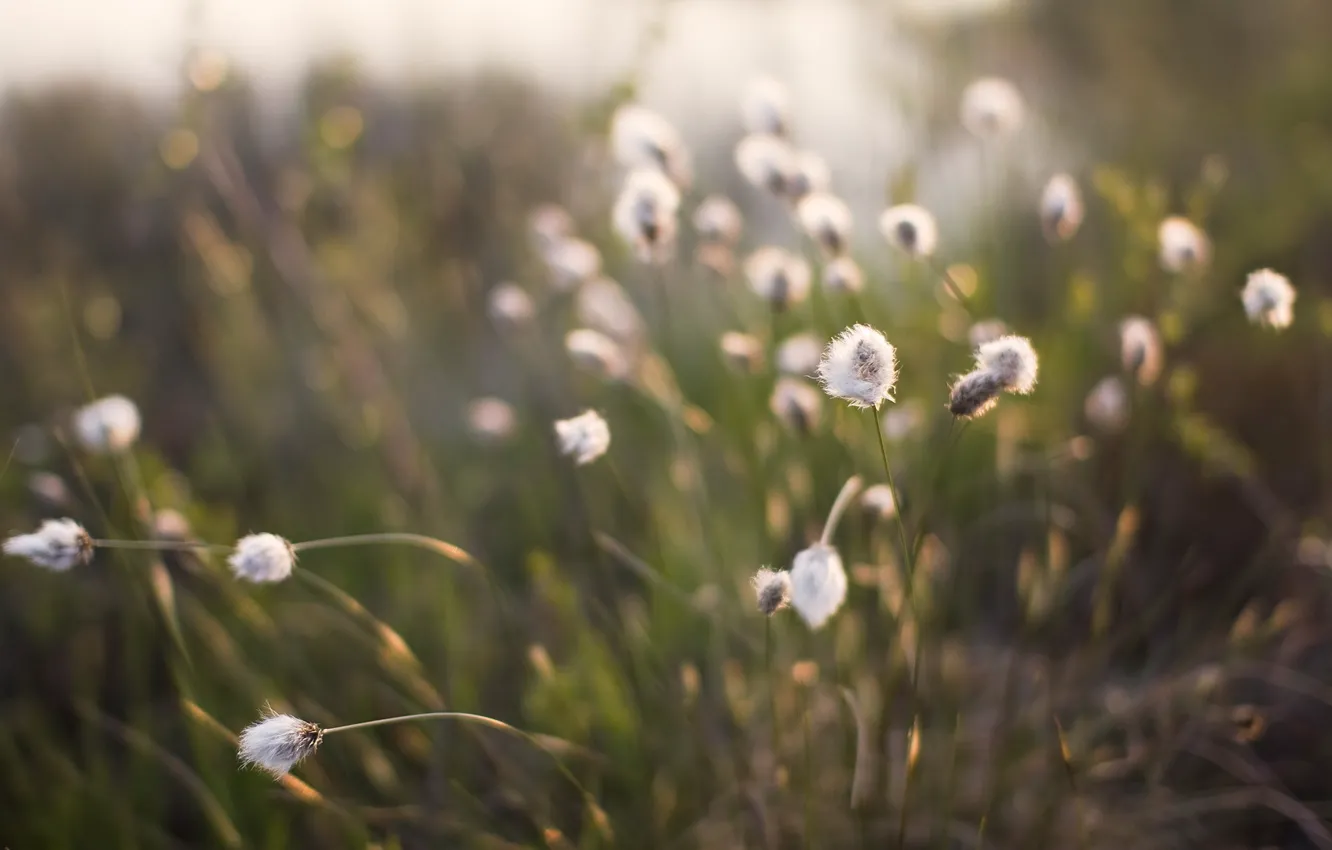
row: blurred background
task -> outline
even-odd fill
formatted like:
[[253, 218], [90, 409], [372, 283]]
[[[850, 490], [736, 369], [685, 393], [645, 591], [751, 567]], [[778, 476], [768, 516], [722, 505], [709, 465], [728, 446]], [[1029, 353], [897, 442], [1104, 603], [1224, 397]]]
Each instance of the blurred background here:
[[[69, 515], [99, 538], [191, 538], [222, 545], [261, 530], [297, 541], [383, 531], [424, 533], [467, 550], [470, 559], [399, 547], [312, 550], [280, 585], [238, 583], [220, 554], [106, 551], [66, 574], [0, 560], [0, 841], [9, 847], [1111, 847], [1332, 848], [1332, 544], [1332, 6], [1319, 0], [766, 0], [400, 0], [372, 3], [51, 0], [0, 5], [0, 518], [8, 535]], [[897, 346], [902, 378], [884, 416], [900, 511], [853, 508], [834, 537], [852, 584], [844, 608], [817, 632], [789, 611], [760, 615], [748, 579], [762, 564], [781, 569], [815, 540], [846, 479], [885, 484], [873, 416], [821, 395], [797, 417], [771, 399], [785, 371], [778, 343], [802, 333], [822, 344], [855, 320], [874, 324]], [[849, 253], [865, 274], [862, 291], [837, 292], [787, 203], [746, 180], [736, 165], [744, 93], [761, 76], [786, 87], [791, 143], [826, 160], [829, 187], [854, 214]], [[638, 102], [671, 122], [692, 157], [671, 258], [644, 264], [611, 226], [624, 171], [608, 138], [615, 110]], [[236, 765], [235, 736], [267, 703], [325, 726], [441, 708], [491, 715], [537, 736], [543, 747], [499, 731], [440, 722], [337, 735], [284, 782]], [[948, 385], [972, 366], [972, 325], [996, 317], [1041, 353], [1040, 386], [963, 427], [947, 413]], [[143, 435], [123, 457], [87, 453], [69, 431], [72, 412], [113, 392], [139, 405]], [[958, 120], [965, 86], [990, 75], [1012, 80], [1026, 104], [1021, 129], [1004, 139], [978, 140]], [[769, 243], [803, 256], [815, 272], [811, 298], [775, 311], [746, 282], [745, 257]], [[1283, 333], [1249, 323], [1239, 296], [1248, 273], [1267, 266], [1289, 276], [1299, 296]], [[886, 206], [924, 205], [939, 221], [937, 258], [921, 264], [891, 249], [876, 224]], [[559, 454], [551, 423], [595, 408], [612, 428], [608, 456], [582, 468]], [[1087, 215], [1072, 239], [1048, 239], [1037, 209], [1043, 186], [1061, 171], [1080, 185]], [[1178, 275], [1159, 266], [1158, 224], [1185, 215], [1211, 237], [1210, 262]], [[1118, 323], [1145, 315], [1163, 338], [1165, 370], [1151, 382], [1123, 373]], [[627, 365], [612, 381], [569, 355], [565, 334], [583, 325], [612, 337]], [[709, 194], [730, 197], [745, 219], [737, 244], [710, 242], [690, 221]], [[574, 270], [539, 225], [555, 204], [601, 265]], [[743, 370], [718, 345], [724, 331], [748, 333], [757, 351]], [[599, 303], [584, 284], [605, 274], [629, 302]], [[497, 305], [506, 282], [526, 295], [532, 315]]]

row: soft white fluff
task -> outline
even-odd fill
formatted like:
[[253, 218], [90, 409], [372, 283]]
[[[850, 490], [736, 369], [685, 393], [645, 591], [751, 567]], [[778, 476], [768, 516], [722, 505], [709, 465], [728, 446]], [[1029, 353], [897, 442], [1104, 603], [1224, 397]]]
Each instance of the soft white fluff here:
[[629, 362], [621, 346], [612, 339], [601, 332], [587, 328], [577, 328], [566, 334], [565, 347], [572, 361], [580, 368], [601, 378], [614, 381], [624, 379], [630, 372]]
[[858, 265], [850, 256], [840, 256], [830, 261], [824, 266], [822, 282], [825, 291], [832, 293], [857, 293], [863, 290], [864, 284], [864, 274]]
[[817, 427], [821, 418], [822, 398], [816, 387], [805, 381], [794, 377], [784, 376], [776, 382], [770, 400], [770, 408], [775, 416], [787, 427], [799, 433], [808, 433]]
[[565, 420], [555, 421], [554, 426], [560, 453], [572, 457], [576, 465], [586, 465], [601, 457], [608, 449], [611, 438], [608, 424], [596, 411], [588, 410], [578, 416]]
[[1006, 391], [1021, 394], [1028, 394], [1034, 389], [1038, 374], [1038, 358], [1029, 340], [1021, 336], [1009, 335], [978, 346], [976, 359], [979, 369], [990, 372], [998, 378]]
[[558, 291], [570, 291], [580, 284], [597, 276], [602, 270], [602, 258], [598, 249], [588, 241], [571, 238], [558, 241], [543, 251], [542, 256], [550, 275], [552, 284]]
[[80, 525], [71, 519], [45, 519], [36, 532], [12, 536], [3, 542], [3, 552], [7, 555], [24, 558], [41, 567], [60, 572], [90, 561], [93, 553], [92, 539]]
[[779, 370], [786, 374], [807, 377], [811, 377], [815, 374], [822, 356], [823, 347], [817, 338], [807, 332], [790, 336], [779, 344], [776, 353], [776, 363]]
[[467, 419], [469, 428], [474, 437], [480, 441], [490, 443], [503, 442], [513, 435], [517, 425], [517, 416], [512, 406], [501, 399], [494, 397], [483, 397], [472, 400], [467, 409]]
[[1084, 403], [1084, 412], [1089, 423], [1099, 430], [1108, 433], [1114, 433], [1123, 429], [1129, 419], [1129, 400], [1128, 393], [1121, 379], [1114, 375], [1104, 378], [1096, 384], [1088, 394]]
[[874, 514], [881, 519], [889, 519], [896, 515], [897, 511], [896, 500], [892, 488], [885, 484], [878, 484], [867, 488], [861, 496], [861, 505], [865, 510]]
[[317, 725], [286, 714], [270, 713], [243, 730], [239, 737], [238, 755], [243, 764], [259, 767], [269, 772], [276, 778], [281, 778], [300, 762], [314, 753], [322, 740], [323, 732]]
[[487, 311], [492, 320], [498, 325], [511, 328], [521, 327], [530, 324], [536, 316], [536, 309], [533, 301], [524, 289], [514, 283], [506, 282], [496, 286], [490, 291], [487, 307]]
[[625, 345], [633, 345], [640, 341], [645, 331], [644, 322], [636, 307], [621, 285], [610, 278], [599, 277], [585, 283], [579, 288], [576, 300], [576, 310], [579, 321], [588, 327], [596, 330]]
[[937, 225], [933, 216], [929, 211], [915, 204], [903, 204], [888, 208], [880, 215], [879, 224], [880, 231], [889, 244], [914, 258], [927, 257], [932, 255], [937, 247], [938, 237]]
[[1041, 196], [1039, 208], [1040, 219], [1046, 235], [1051, 241], [1071, 239], [1080, 227], [1084, 218], [1084, 207], [1081, 192], [1075, 180], [1068, 174], [1060, 173], [1053, 176], [1046, 185]]
[[1204, 266], [1209, 262], [1211, 250], [1210, 241], [1206, 234], [1189, 220], [1178, 216], [1166, 218], [1158, 227], [1159, 257], [1162, 267], [1172, 273], [1179, 273]]
[[788, 142], [780, 137], [764, 133], [752, 133], [742, 138], [737, 144], [734, 153], [735, 163], [740, 172], [751, 185], [778, 195], [784, 194], [790, 182], [794, 179], [798, 167], [795, 153]]
[[858, 324], [847, 329], [829, 342], [818, 368], [818, 375], [828, 395], [846, 400], [854, 407], [877, 409], [883, 401], [892, 399], [892, 394], [898, 375], [895, 349], [880, 332], [866, 325]]
[[640, 262], [663, 262], [669, 258], [674, 248], [678, 226], [677, 217], [680, 200], [679, 191], [667, 176], [657, 170], [638, 168], [628, 174], [612, 211], [612, 223], [618, 234], [633, 248]]
[[790, 575], [787, 571], [774, 571], [763, 567], [750, 580], [755, 591], [758, 608], [763, 614], [770, 616], [790, 603], [791, 586]]
[[789, 98], [786, 88], [779, 82], [769, 77], [759, 77], [751, 81], [746, 88], [741, 101], [741, 116], [743, 125], [747, 132], [781, 136], [787, 133], [790, 125], [789, 110]]
[[809, 294], [811, 273], [808, 263], [804, 259], [776, 246], [765, 246], [757, 249], [746, 259], [744, 269], [752, 290], [776, 309], [782, 309], [791, 304], [805, 300]]
[[296, 555], [290, 543], [280, 536], [269, 533], [257, 533], [239, 539], [227, 561], [236, 578], [256, 583], [273, 583], [285, 580], [290, 576], [296, 561]]
[[141, 420], [137, 406], [129, 399], [121, 395], [111, 395], [95, 401], [79, 409], [74, 416], [74, 430], [81, 445], [89, 451], [100, 453], [114, 453], [124, 451], [134, 444], [140, 434]]
[[1296, 296], [1296, 292], [1286, 277], [1269, 269], [1263, 269], [1249, 274], [1241, 296], [1246, 313], [1251, 321], [1270, 328], [1283, 329], [1289, 326], [1293, 320], [1293, 306]]
[[692, 164], [690, 154], [676, 128], [664, 117], [652, 110], [637, 104], [627, 104], [617, 109], [612, 117], [611, 132], [611, 144], [617, 162], [627, 168], [650, 168], [662, 171], [678, 186], [687, 186], [692, 180]]
[[995, 77], [986, 77], [975, 80], [967, 86], [962, 95], [960, 109], [960, 116], [963, 126], [975, 136], [985, 139], [1004, 137], [1016, 132], [1022, 125], [1025, 112], [1022, 96], [1014, 85], [1006, 79]]
[[799, 202], [796, 209], [797, 220], [807, 236], [816, 242], [825, 253], [831, 257], [839, 256], [847, 250], [853, 226], [853, 218], [850, 208], [837, 196], [821, 191], [814, 191], [805, 195]]
[[847, 591], [847, 579], [840, 556], [831, 546], [816, 544], [796, 554], [790, 574], [790, 603], [813, 631], [821, 628], [843, 604]]
[[726, 364], [742, 374], [747, 374], [757, 371], [762, 366], [764, 349], [760, 340], [749, 334], [733, 331], [724, 332], [720, 339], [720, 347]]
[[743, 218], [737, 206], [728, 198], [722, 195], [714, 194], [705, 198], [696, 209], [692, 221], [695, 228], [702, 240], [732, 245], [738, 240], [743, 228]]
[[1121, 361], [1124, 370], [1134, 375], [1136, 380], [1144, 386], [1153, 384], [1161, 374], [1164, 362], [1163, 344], [1155, 325], [1149, 320], [1140, 316], [1129, 316], [1120, 323]]

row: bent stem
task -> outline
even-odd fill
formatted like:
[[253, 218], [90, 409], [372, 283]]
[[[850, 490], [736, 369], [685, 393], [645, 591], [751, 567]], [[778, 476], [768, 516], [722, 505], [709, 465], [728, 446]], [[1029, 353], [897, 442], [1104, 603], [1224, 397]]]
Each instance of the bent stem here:
[[386, 532], [336, 537], [293, 543], [292, 550], [297, 553], [310, 550], [365, 545], [396, 544], [414, 546], [440, 555], [461, 564], [479, 569], [483, 569], [481, 564], [471, 555], [459, 547], [441, 540], [420, 534], [400, 532]]
[[847, 507], [860, 490], [863, 480], [858, 476], [852, 476], [844, 484], [829, 513], [819, 542], [821, 546], [829, 546], [838, 524]]

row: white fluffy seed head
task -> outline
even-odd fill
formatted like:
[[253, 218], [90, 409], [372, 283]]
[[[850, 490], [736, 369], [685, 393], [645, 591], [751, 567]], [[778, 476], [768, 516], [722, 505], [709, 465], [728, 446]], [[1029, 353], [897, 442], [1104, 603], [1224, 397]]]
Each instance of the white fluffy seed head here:
[[1089, 423], [1098, 430], [1108, 433], [1116, 433], [1124, 429], [1129, 417], [1129, 396], [1122, 380], [1116, 376], [1108, 376], [1097, 383], [1088, 394], [1084, 403], [1084, 413]]
[[581, 466], [591, 463], [607, 452], [611, 437], [608, 424], [598, 413], [592, 410], [588, 410], [577, 416], [569, 419], [556, 421], [554, 425], [559, 451], [564, 455], [571, 457], [577, 465]]
[[849, 207], [839, 198], [827, 192], [815, 191], [805, 195], [799, 202], [796, 209], [797, 220], [807, 236], [813, 240], [828, 257], [838, 257], [847, 251], [853, 226], [853, 217]]
[[490, 292], [487, 301], [487, 313], [496, 325], [510, 329], [514, 329], [530, 325], [536, 315], [536, 309], [533, 301], [526, 291], [513, 282], [507, 282], [496, 285]]
[[651, 168], [662, 172], [678, 186], [687, 187], [692, 181], [692, 164], [690, 155], [675, 127], [657, 112], [637, 104], [627, 104], [617, 109], [612, 117], [611, 140], [614, 155], [618, 163], [625, 168]]
[[741, 100], [740, 110], [743, 126], [747, 132], [784, 136], [790, 130], [789, 97], [785, 86], [774, 79], [765, 76], [756, 78], [748, 84]]
[[1283, 329], [1289, 326], [1293, 320], [1293, 305], [1296, 298], [1296, 292], [1286, 277], [1269, 269], [1263, 269], [1249, 274], [1241, 296], [1245, 311], [1251, 322], [1273, 329]]
[[634, 304], [625, 291], [616, 281], [602, 276], [588, 281], [579, 288], [576, 300], [576, 313], [580, 322], [588, 327], [600, 332], [625, 346], [637, 346], [645, 336], [645, 326], [642, 318]]
[[937, 246], [938, 236], [937, 225], [933, 216], [929, 211], [915, 204], [903, 204], [888, 208], [880, 215], [879, 224], [880, 231], [889, 244], [913, 258], [932, 256]]
[[746, 259], [744, 269], [752, 291], [761, 297], [775, 310], [783, 310], [792, 304], [802, 302], [809, 295], [811, 273], [808, 263], [802, 258], [776, 246], [765, 246], [757, 249]]
[[786, 186], [786, 197], [794, 203], [810, 193], [827, 191], [831, 182], [831, 170], [825, 158], [816, 152], [802, 149], [794, 154], [794, 167]]
[[806, 381], [794, 377], [784, 376], [776, 381], [770, 400], [770, 408], [774, 415], [789, 429], [799, 434], [808, 434], [817, 428], [821, 417], [822, 405], [822, 398], [816, 387]]
[[895, 349], [880, 332], [867, 325], [858, 324], [848, 328], [829, 342], [816, 372], [827, 394], [848, 401], [853, 407], [877, 409], [884, 400], [891, 400], [898, 374]]
[[1028, 394], [1034, 389], [1038, 374], [1038, 358], [1029, 340], [1015, 335], [1009, 335], [978, 346], [976, 361], [979, 369], [993, 373], [999, 380], [1005, 391], [1020, 394]]
[[776, 363], [779, 370], [786, 374], [807, 377], [814, 376], [822, 356], [823, 347], [817, 338], [807, 333], [800, 333], [787, 338], [780, 343], [776, 352]]
[[481, 397], [470, 402], [467, 408], [467, 421], [470, 432], [477, 441], [484, 443], [500, 443], [508, 440], [516, 430], [517, 416], [512, 406], [501, 399], [494, 397]]
[[256, 583], [272, 583], [286, 580], [291, 574], [296, 562], [296, 554], [290, 542], [280, 536], [269, 533], [259, 533], [246, 536], [237, 541], [227, 562], [236, 578]]
[[705, 198], [696, 209], [692, 220], [695, 229], [702, 240], [727, 245], [734, 245], [739, 239], [743, 226], [743, 218], [737, 206], [727, 197], [716, 193]]
[[1046, 185], [1040, 198], [1039, 215], [1043, 230], [1049, 241], [1065, 241], [1072, 238], [1081, 226], [1085, 213], [1081, 192], [1075, 180], [1068, 174], [1060, 173], [1053, 176]]
[[677, 217], [680, 198], [678, 189], [664, 173], [652, 169], [638, 168], [628, 174], [612, 211], [612, 221], [615, 229], [622, 239], [631, 246], [640, 262], [662, 263], [669, 259], [673, 253], [678, 229]]
[[246, 727], [238, 738], [238, 755], [243, 765], [258, 767], [280, 779], [306, 758], [314, 754], [322, 741], [323, 730], [317, 725], [286, 714], [279, 714], [266, 709], [260, 720]]
[[1186, 218], [1174, 216], [1162, 221], [1158, 229], [1159, 253], [1160, 263], [1165, 270], [1172, 273], [1180, 273], [1203, 268], [1210, 262], [1211, 248], [1210, 240], [1203, 231]]
[[979, 417], [990, 411], [997, 403], [998, 397], [1004, 387], [999, 377], [992, 372], [985, 370], [976, 370], [958, 379], [950, 389], [949, 410], [956, 417], [962, 419], [971, 419]]
[[850, 256], [840, 256], [830, 261], [823, 267], [822, 284], [826, 292], [837, 294], [852, 294], [861, 292], [864, 287], [864, 275], [858, 264]]
[[542, 256], [550, 276], [552, 285], [557, 291], [568, 292], [580, 284], [599, 275], [602, 268], [601, 252], [593, 245], [585, 240], [572, 238], [560, 240], [545, 251]]
[[751, 185], [779, 196], [784, 196], [795, 177], [798, 168], [796, 154], [787, 141], [777, 136], [761, 133], [752, 133], [742, 138], [737, 144], [734, 153], [735, 163], [740, 172]]
[[1164, 350], [1161, 338], [1154, 324], [1149, 320], [1140, 316], [1131, 316], [1124, 319], [1120, 325], [1121, 361], [1123, 369], [1134, 376], [1136, 381], [1143, 386], [1149, 386], [1158, 379], [1163, 369], [1164, 361]]
[[981, 139], [996, 139], [1011, 135], [1021, 128], [1025, 112], [1022, 96], [1014, 85], [1008, 80], [996, 77], [985, 77], [973, 81], [963, 91], [960, 108], [961, 123], [971, 133]]
[[44, 520], [36, 532], [12, 536], [3, 542], [3, 552], [7, 555], [24, 558], [37, 565], [56, 572], [66, 571], [76, 565], [90, 563], [94, 548], [92, 539], [85, 529], [70, 518]]
[[131, 447], [138, 438], [141, 428], [141, 419], [137, 406], [129, 399], [121, 395], [112, 395], [97, 400], [79, 409], [74, 415], [73, 427], [79, 442], [86, 450], [97, 453], [120, 453]]
[[579, 328], [571, 331], [565, 336], [565, 347], [573, 363], [579, 368], [604, 380], [613, 381], [623, 380], [631, 373], [629, 360], [622, 348], [617, 342], [601, 332], [588, 328]]
[[528, 214], [528, 226], [537, 251], [543, 254], [558, 243], [573, 237], [576, 229], [572, 216], [561, 206], [551, 203], [539, 205]]
[[789, 604], [791, 591], [790, 574], [786, 571], [776, 571], [763, 567], [750, 579], [756, 594], [758, 609], [766, 616], [771, 616]]
[[720, 337], [720, 347], [725, 363], [735, 371], [744, 374], [753, 374], [761, 368], [763, 363], [763, 345], [756, 337], [742, 332], [728, 331]]
[[819, 543], [796, 554], [790, 574], [791, 594], [791, 605], [804, 620], [811, 630], [818, 630], [832, 617], [844, 602], [847, 591], [847, 578], [840, 556], [834, 548]]
[[881, 519], [889, 519], [897, 515], [897, 504], [892, 488], [885, 484], [880, 484], [872, 486], [865, 490], [860, 499], [863, 509]]

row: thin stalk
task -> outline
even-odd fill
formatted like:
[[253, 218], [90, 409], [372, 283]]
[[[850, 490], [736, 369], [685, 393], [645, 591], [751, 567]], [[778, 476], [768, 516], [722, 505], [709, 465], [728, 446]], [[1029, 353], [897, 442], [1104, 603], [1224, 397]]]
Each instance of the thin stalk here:
[[914, 560], [912, 550], [908, 544], [903, 513], [903, 504], [900, 492], [895, 484], [883, 435], [883, 430], [879, 409], [873, 407], [875, 429], [886, 478], [897, 508], [895, 516], [904, 560], [907, 595], [909, 602], [914, 578]]
[[317, 549], [336, 548], [360, 545], [397, 544], [414, 546], [433, 552], [463, 565], [483, 569], [482, 565], [471, 555], [461, 548], [447, 542], [421, 534], [397, 532], [385, 532], [336, 537], [293, 543], [292, 550], [298, 553]]
[[804, 694], [802, 718], [804, 760], [804, 825], [803, 846], [808, 850], [812, 847], [812, 838], [815, 828], [813, 809], [813, 796], [812, 791], [814, 782], [812, 764], [812, 740], [809, 713], [809, 687], [807, 687]]
[[229, 551], [232, 547], [221, 544], [215, 544], [199, 541], [135, 540], [97, 539], [92, 541], [94, 548], [132, 550], [165, 551]]
[[777, 682], [772, 663], [773, 646], [772, 633], [772, 617], [764, 617], [765, 625], [764, 652], [764, 665], [768, 680], [768, 686], [771, 729], [771, 743], [775, 770], [779, 756], [779, 723], [776, 692]]
[[820, 540], [820, 546], [829, 546], [838, 524], [847, 507], [860, 490], [863, 480], [858, 476], [852, 476], [845, 482], [828, 515]]

